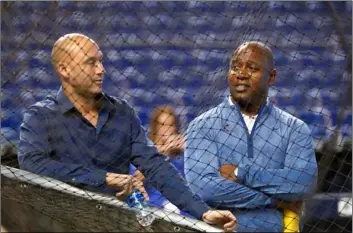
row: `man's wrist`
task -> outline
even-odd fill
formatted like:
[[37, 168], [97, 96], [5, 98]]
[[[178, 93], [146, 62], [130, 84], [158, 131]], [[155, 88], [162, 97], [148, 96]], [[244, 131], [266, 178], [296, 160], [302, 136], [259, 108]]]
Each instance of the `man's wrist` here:
[[245, 182], [245, 177], [247, 170], [247, 166], [243, 166], [239, 165], [234, 172], [234, 173], [236, 177], [238, 182]]
[[201, 217], [202, 221], [203, 221], [207, 223], [207, 218], [206, 217], [210, 214], [211, 210], [207, 210], [207, 211], [203, 213], [202, 218]]
[[271, 202], [270, 207], [273, 208], [281, 208], [280, 205], [280, 201], [276, 200], [278, 199], [271, 198]]
[[237, 179], [238, 176], [238, 167], [236, 167], [234, 171], [234, 174]]

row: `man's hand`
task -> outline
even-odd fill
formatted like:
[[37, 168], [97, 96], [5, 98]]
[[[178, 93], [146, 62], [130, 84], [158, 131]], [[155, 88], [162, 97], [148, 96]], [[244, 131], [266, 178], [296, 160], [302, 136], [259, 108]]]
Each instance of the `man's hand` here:
[[219, 169], [219, 171], [222, 177], [229, 180], [236, 181], [237, 181], [237, 177], [235, 176], [234, 172], [237, 167], [237, 165], [229, 164], [224, 164], [226, 165], [222, 165]]
[[174, 156], [179, 154], [183, 152], [185, 149], [185, 137], [181, 135], [177, 134], [174, 134], [167, 137], [162, 145], [158, 146], [158, 148], [159, 152], [170, 156]]
[[136, 170], [134, 174], [134, 177], [141, 181], [142, 182], [146, 181], [145, 180], [145, 176], [138, 170]]
[[230, 211], [216, 210], [210, 210], [206, 212], [205, 212], [202, 217], [202, 220], [208, 224], [212, 225], [216, 225], [219, 227], [223, 228], [225, 232], [229, 232], [234, 231], [237, 225], [237, 221], [235, 217]]
[[144, 196], [145, 200], [148, 201], [149, 197], [144, 187], [143, 188], [143, 183], [138, 179], [130, 175], [111, 173], [107, 173], [106, 176], [106, 184], [111, 187], [120, 189], [121, 191], [117, 193], [116, 192], [116, 197], [120, 200], [125, 200], [134, 190], [135, 189], [139, 190]]

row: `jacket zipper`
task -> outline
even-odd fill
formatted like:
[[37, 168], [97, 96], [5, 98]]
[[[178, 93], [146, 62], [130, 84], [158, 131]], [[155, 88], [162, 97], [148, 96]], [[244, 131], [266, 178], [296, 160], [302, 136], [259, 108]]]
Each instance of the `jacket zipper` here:
[[245, 129], [247, 137], [247, 146], [248, 158], [253, 158], [253, 137], [254, 131], [257, 125], [258, 119], [259, 119], [261, 114], [266, 106], [265, 104], [260, 110], [257, 117], [256, 118], [252, 129], [249, 135], [248, 127], [245, 122], [239, 107], [237, 106], [240, 116], [242, 122], [244, 127], [243, 128]]

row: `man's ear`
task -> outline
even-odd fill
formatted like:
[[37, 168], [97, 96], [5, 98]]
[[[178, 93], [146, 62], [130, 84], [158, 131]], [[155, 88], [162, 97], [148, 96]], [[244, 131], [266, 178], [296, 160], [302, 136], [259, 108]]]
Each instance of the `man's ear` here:
[[276, 79], [276, 70], [274, 69], [273, 68], [270, 72], [269, 85], [271, 86], [275, 83]]
[[66, 64], [62, 63], [64, 62], [59, 62], [59, 64], [57, 66], [57, 71], [59, 72], [60, 76], [62, 76], [65, 80], [69, 79], [69, 74]]

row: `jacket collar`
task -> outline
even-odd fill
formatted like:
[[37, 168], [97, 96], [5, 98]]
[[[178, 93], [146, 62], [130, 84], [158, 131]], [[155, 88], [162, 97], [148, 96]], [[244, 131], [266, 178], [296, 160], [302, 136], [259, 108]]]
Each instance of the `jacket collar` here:
[[[261, 118], [264, 119], [267, 117], [263, 117], [269, 115], [273, 107], [273, 105], [270, 100], [270, 98], [267, 98], [267, 101], [265, 105], [261, 107], [257, 118]], [[241, 113], [239, 105], [236, 103], [232, 105], [231, 105], [229, 101], [229, 96], [231, 95], [227, 95], [224, 99], [221, 105], [225, 108], [237, 111], [241, 117]]]
[[[59, 108], [61, 112], [63, 114], [75, 108], [75, 107], [71, 101], [69, 99], [61, 86], [57, 93], [56, 99], [59, 105]], [[104, 101], [103, 103], [103, 107], [106, 108], [108, 108], [110, 110], [114, 109], [114, 105], [112, 101], [108, 98], [107, 94], [103, 93], [102, 93], [100, 97], [97, 97], [97, 101], [101, 101], [98, 99], [103, 98], [100, 100]]]

